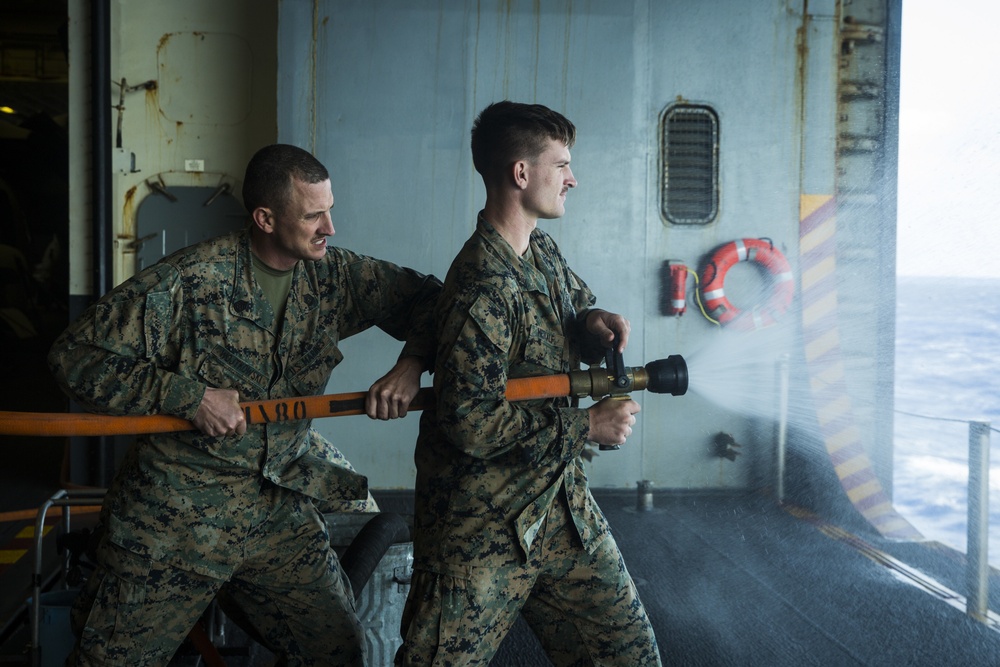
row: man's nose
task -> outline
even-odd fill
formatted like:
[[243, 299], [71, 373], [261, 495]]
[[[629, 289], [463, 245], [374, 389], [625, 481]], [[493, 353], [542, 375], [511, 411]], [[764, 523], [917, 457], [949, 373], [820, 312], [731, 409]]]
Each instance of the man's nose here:
[[577, 186], [577, 182], [573, 173], [571, 169], [568, 169], [567, 178], [566, 183], [568, 187], [572, 188]]

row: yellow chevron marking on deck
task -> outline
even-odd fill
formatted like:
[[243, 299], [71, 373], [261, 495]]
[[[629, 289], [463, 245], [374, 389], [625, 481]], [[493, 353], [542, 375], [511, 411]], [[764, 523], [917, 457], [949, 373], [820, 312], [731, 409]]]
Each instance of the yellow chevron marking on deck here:
[[886, 523], [886, 518], [891, 518], [895, 521], [895, 510], [890, 501], [884, 501], [869, 508], [865, 513], [871, 516], [877, 516], [879, 523]]
[[844, 448], [859, 443], [860, 435], [858, 428], [852, 425], [846, 428], [840, 432], [831, 436], [826, 439], [827, 448], [828, 452], [832, 454]]
[[877, 478], [865, 483], [847, 491], [849, 497], [853, 504], [871, 496], [883, 493], [881, 485]]
[[[887, 513], [876, 522], [883, 532], [891, 533], [897, 531], [905, 531], [913, 529], [912, 525], [893, 510], [891, 514]], [[880, 519], [889, 519], [884, 521]]]
[[862, 470], [869, 467], [870, 463], [866, 455], [861, 454], [846, 461], [835, 467], [836, 472], [839, 478], [842, 479]]
[[800, 220], [804, 220], [832, 199], [834, 195], [828, 194], [800, 194]]
[[832, 329], [826, 333], [805, 346], [805, 353], [807, 361], [811, 362], [833, 349], [839, 345], [839, 331], [836, 329]]
[[814, 249], [821, 244], [834, 237], [836, 227], [831, 218], [831, 220], [820, 225], [815, 229], [800, 238], [800, 251], [804, 254]]
[[842, 362], [838, 360], [827, 367], [821, 372], [813, 373], [810, 378], [810, 385], [813, 390], [818, 390], [834, 384], [834, 383], [844, 379], [844, 367]]
[[813, 265], [813, 266], [803, 271], [801, 280], [803, 291], [807, 291], [817, 284], [821, 280], [833, 274], [836, 267], [836, 263], [834, 257], [827, 257]]
[[822, 427], [849, 412], [851, 405], [850, 398], [846, 395], [840, 395], [837, 399], [818, 409], [817, 413], [818, 421]]
[[[819, 403], [816, 412], [824, 432], [824, 444], [831, 458], [847, 457], [835, 470], [842, 481], [863, 471], [872, 465], [861, 443], [861, 432], [855, 425], [847, 426], [835, 433], [827, 432], [853, 420], [848, 419], [853, 409], [844, 384], [846, 371], [841, 359], [839, 329], [835, 316], [838, 304], [836, 273], [836, 250], [832, 242], [836, 237], [836, 208], [832, 194], [800, 194], [799, 248], [802, 265], [800, 280], [802, 292], [802, 325], [810, 342], [804, 345], [811, 390]], [[877, 477], [873, 475], [862, 483], [845, 491], [852, 504], [884, 535], [913, 539], [920, 537], [920, 533], [894, 511]], [[861, 503], [874, 503], [871, 508], [861, 509]], [[836, 400], [830, 400], [830, 394], [840, 394]]]
[[9, 565], [15, 563], [28, 552], [25, 548], [18, 550], [0, 550], [0, 564]]
[[[17, 533], [16, 538], [27, 539], [31, 539], [35, 537], [35, 525], [30, 525], [23, 528]], [[52, 530], [53, 526], [49, 525], [43, 526], [43, 536], [47, 535]]]
[[825, 316], [836, 310], [838, 301], [836, 292], [832, 292], [827, 295], [817, 300], [803, 309], [803, 322], [807, 327], [814, 324]]
[[[0, 565], [12, 565], [21, 559], [28, 551], [27, 549], [13, 548], [0, 549]], [[12, 546], [15, 542], [13, 540], [32, 540], [35, 536], [35, 527], [32, 525], [28, 525], [19, 530], [13, 539], [10, 543]], [[47, 534], [52, 530], [53, 526], [43, 526], [43, 535]]]

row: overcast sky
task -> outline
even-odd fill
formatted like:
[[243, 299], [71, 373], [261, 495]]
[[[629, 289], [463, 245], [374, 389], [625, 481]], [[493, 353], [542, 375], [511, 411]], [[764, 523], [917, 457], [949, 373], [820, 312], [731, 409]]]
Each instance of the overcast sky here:
[[947, 3], [929, 0], [905, 0], [902, 6], [899, 194], [897, 272], [901, 275], [962, 276], [1000, 277], [1000, 127], [1000, 0], [953, 0]]

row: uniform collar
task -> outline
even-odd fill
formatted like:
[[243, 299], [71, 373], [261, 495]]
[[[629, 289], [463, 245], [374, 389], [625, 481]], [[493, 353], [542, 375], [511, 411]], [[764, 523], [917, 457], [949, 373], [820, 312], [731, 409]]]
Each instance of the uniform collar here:
[[255, 284], [253, 277], [252, 261], [250, 247], [250, 232], [248, 227], [237, 238], [237, 242], [231, 250], [235, 255], [233, 264], [234, 270], [232, 278], [232, 296], [229, 307], [232, 314], [236, 316], [258, 322], [262, 319], [259, 307], [261, 299], [253, 288]]
[[538, 269], [536, 265], [545, 266], [545, 259], [540, 255], [536, 241], [538, 231], [533, 231], [529, 240], [528, 250], [524, 256], [518, 256], [512, 247], [493, 226], [483, 216], [481, 211], [478, 216], [477, 230], [487, 244], [503, 261], [509, 265], [513, 273], [517, 275], [526, 289], [535, 291], [548, 292], [548, 282], [544, 273]]
[[[230, 311], [233, 315], [250, 320], [269, 331], [273, 331], [274, 313], [254, 280], [249, 228], [238, 236], [237, 242], [232, 250], [235, 254], [232, 292], [233, 296], [230, 302]], [[317, 307], [319, 302], [310, 294], [304, 294], [300, 284], [304, 270], [311, 278], [310, 282], [314, 282], [316, 273], [305, 270], [304, 262], [300, 260], [295, 266], [284, 317], [293, 321], [301, 319], [305, 313]], [[315, 293], [317, 288], [314, 283], [306, 292]]]

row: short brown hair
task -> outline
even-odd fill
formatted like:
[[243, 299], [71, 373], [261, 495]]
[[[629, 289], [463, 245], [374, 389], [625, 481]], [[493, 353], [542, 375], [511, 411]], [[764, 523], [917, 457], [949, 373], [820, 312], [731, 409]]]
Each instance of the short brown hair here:
[[547, 140], [557, 140], [570, 147], [574, 144], [576, 131], [574, 125], [561, 114], [539, 104], [526, 104], [506, 101], [489, 104], [479, 115], [473, 124], [471, 142], [474, 167], [488, 183], [500, 177], [509, 166], [521, 159], [533, 161], [544, 151]]
[[259, 207], [271, 208], [276, 214], [282, 213], [289, 200], [293, 178], [312, 184], [330, 179], [328, 171], [320, 161], [307, 151], [296, 146], [285, 144], [272, 144], [257, 151], [250, 160], [246, 168], [242, 190], [244, 206], [250, 214]]

